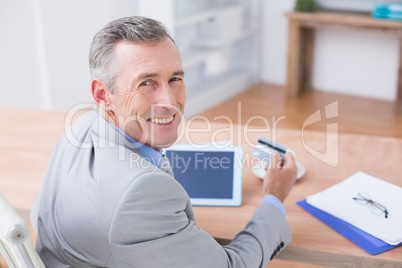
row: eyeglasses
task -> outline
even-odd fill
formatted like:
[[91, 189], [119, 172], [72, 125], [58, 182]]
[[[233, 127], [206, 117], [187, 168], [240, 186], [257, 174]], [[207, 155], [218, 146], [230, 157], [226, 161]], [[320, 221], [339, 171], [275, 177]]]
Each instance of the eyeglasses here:
[[358, 196], [353, 198], [358, 204], [363, 205], [369, 205], [370, 211], [375, 214], [378, 215], [385, 214], [385, 218], [388, 218], [388, 211], [385, 206], [379, 203], [374, 201], [365, 193], [358, 193]]

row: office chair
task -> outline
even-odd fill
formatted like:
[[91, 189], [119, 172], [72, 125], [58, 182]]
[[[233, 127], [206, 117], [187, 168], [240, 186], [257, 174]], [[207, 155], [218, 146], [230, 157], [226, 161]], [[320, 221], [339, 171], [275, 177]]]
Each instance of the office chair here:
[[28, 227], [24, 221], [16, 212], [6, 200], [0, 192], [0, 252], [4, 258], [9, 267], [10, 268], [45, 268], [45, 267], [35, 250], [32, 238]]

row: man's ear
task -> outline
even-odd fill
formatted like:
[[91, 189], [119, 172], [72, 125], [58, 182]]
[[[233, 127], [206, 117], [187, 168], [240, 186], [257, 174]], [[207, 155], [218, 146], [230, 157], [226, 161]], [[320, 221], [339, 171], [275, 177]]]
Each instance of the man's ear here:
[[109, 92], [106, 86], [100, 79], [96, 78], [94, 80], [93, 78], [91, 85], [92, 95], [95, 101], [98, 105], [103, 111], [108, 112], [108, 107], [111, 103], [110, 102], [109, 95], [108, 97]]

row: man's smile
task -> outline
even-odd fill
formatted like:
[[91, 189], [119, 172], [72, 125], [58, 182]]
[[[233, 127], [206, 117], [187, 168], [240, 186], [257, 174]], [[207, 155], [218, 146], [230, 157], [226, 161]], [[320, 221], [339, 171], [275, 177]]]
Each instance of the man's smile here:
[[173, 121], [174, 117], [175, 116], [171, 116], [167, 118], [151, 118], [147, 120], [149, 121], [156, 124], [168, 124]]

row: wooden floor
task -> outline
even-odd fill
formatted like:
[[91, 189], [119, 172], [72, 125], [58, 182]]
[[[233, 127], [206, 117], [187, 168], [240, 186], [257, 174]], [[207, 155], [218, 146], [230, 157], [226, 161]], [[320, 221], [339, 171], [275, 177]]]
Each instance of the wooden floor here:
[[[389, 101], [384, 101], [338, 94], [327, 93], [318, 91], [311, 91], [304, 93], [299, 99], [287, 99], [283, 87], [264, 84], [260, 84], [200, 114], [209, 120], [219, 122], [218, 116], [229, 116], [234, 123], [246, 124], [249, 119], [251, 125], [259, 126], [265, 126], [263, 121], [255, 116], [264, 116], [272, 126], [277, 122], [277, 127], [284, 128], [301, 129], [304, 123], [308, 117], [318, 110], [321, 110], [321, 115], [324, 120], [308, 126], [308, 130], [325, 130], [327, 123], [338, 123], [340, 133], [349, 133], [393, 137], [397, 137], [402, 138], [402, 115], [395, 114], [394, 103]], [[325, 112], [325, 106], [338, 101], [338, 117], [326, 120]]]
[[[321, 110], [321, 116], [325, 120], [325, 106], [334, 102], [338, 102], [338, 117], [333, 118], [310, 125], [305, 129], [316, 130], [326, 130], [326, 123], [338, 123], [339, 133], [349, 133], [382, 136], [402, 138], [402, 115], [398, 115], [393, 112], [395, 111], [393, 102], [336, 94], [314, 91], [307, 92], [297, 99], [286, 99], [284, 87], [264, 84], [260, 84], [202, 113], [201, 116], [205, 116], [208, 120], [217, 121], [222, 120], [216, 117], [228, 116], [234, 123], [246, 124], [248, 120], [250, 124], [256, 126], [264, 126], [264, 121], [255, 116], [263, 116], [272, 126], [276, 120], [278, 128], [284, 128], [301, 129], [304, 123], [309, 116], [318, 110]], [[283, 261], [279, 260], [274, 260], [267, 266], [273, 268], [315, 268], [323, 266], [310, 265]], [[284, 118], [278, 122], [281, 115]]]

